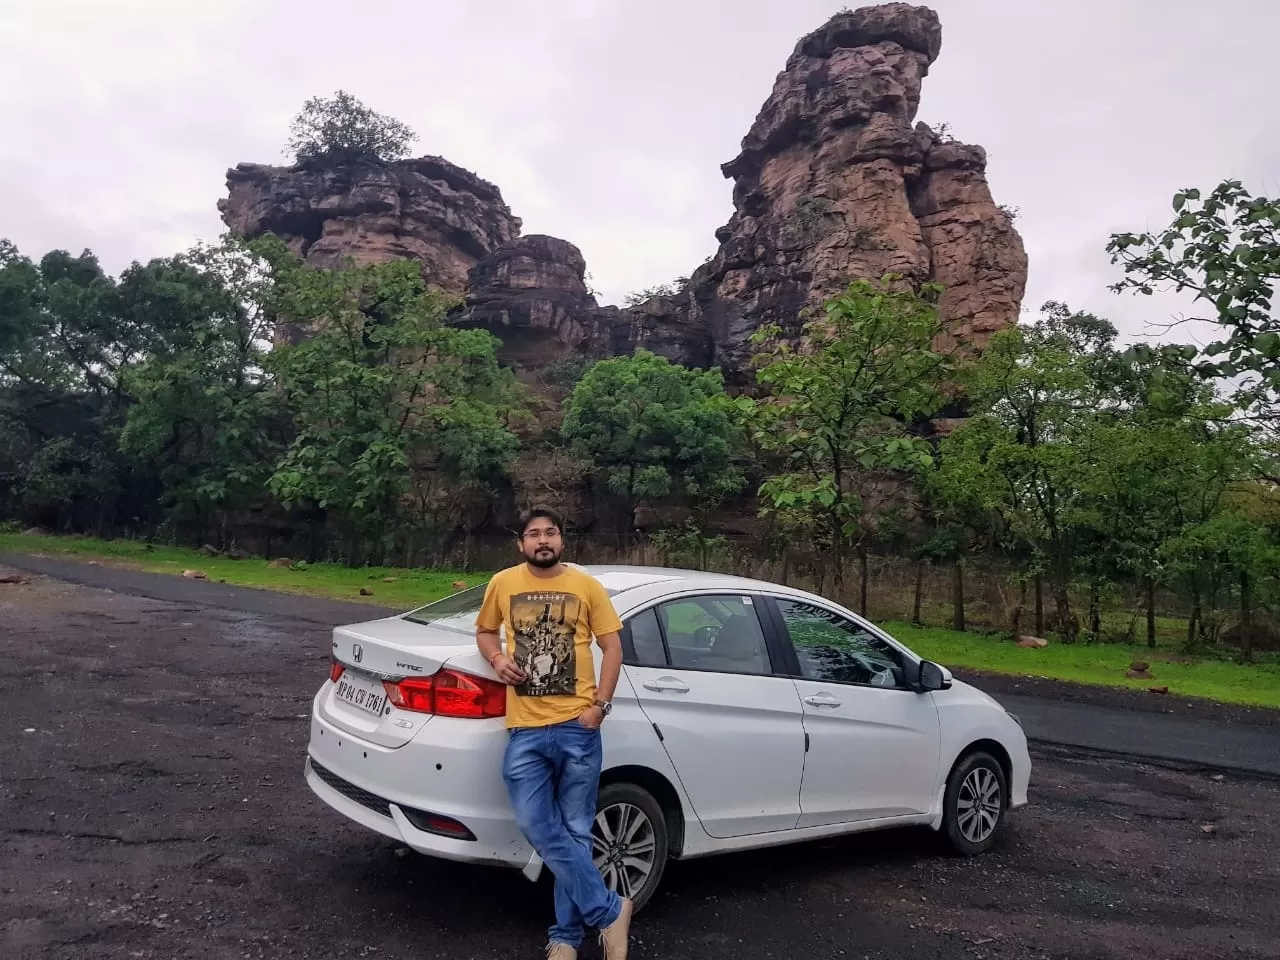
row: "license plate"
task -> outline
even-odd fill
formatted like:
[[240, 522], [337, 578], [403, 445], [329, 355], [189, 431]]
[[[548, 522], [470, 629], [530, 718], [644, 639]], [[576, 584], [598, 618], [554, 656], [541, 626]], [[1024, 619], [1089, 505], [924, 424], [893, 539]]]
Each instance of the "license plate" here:
[[381, 684], [358, 676], [353, 676], [349, 670], [339, 678], [335, 695], [338, 700], [348, 703], [372, 715], [381, 716], [386, 704], [386, 690]]

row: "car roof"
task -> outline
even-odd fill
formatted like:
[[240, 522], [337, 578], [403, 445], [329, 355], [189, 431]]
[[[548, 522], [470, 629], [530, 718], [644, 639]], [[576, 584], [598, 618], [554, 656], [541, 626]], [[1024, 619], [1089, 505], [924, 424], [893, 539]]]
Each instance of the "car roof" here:
[[631, 590], [663, 584], [673, 590], [701, 587], [720, 587], [742, 589], [778, 589], [790, 591], [787, 587], [771, 582], [728, 574], [676, 568], [618, 564], [569, 564], [577, 567], [595, 578], [612, 594], [617, 595]]

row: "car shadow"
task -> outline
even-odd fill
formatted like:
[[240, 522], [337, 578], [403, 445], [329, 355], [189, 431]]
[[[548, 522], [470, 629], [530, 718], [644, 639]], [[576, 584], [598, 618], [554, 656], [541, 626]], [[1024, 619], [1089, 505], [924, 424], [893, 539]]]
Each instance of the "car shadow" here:
[[655, 914], [680, 908], [683, 903], [704, 900], [710, 897], [729, 899], [764, 897], [800, 885], [820, 884], [846, 877], [851, 872], [871, 871], [887, 866], [897, 867], [949, 854], [940, 835], [926, 828], [912, 827], [881, 830], [770, 848], [669, 863], [663, 882], [648, 911]]
[[[791, 888], [841, 882], [851, 875], [888, 867], [907, 867], [918, 861], [949, 856], [941, 836], [925, 828], [899, 828], [686, 861], [669, 861], [660, 889], [643, 914], [646, 919], [679, 922], [686, 909], [700, 908], [707, 900], [766, 900]], [[552, 910], [552, 880], [547, 872], [533, 885], [514, 870], [442, 861], [386, 844], [373, 849], [358, 878], [359, 897], [407, 920], [428, 914], [432, 922], [458, 933], [528, 933], [545, 928]]]

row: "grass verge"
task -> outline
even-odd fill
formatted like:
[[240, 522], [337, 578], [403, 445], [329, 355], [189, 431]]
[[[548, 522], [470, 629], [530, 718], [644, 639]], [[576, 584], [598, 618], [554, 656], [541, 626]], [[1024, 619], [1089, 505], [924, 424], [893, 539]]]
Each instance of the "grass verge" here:
[[[1250, 666], [1220, 659], [1177, 657], [1143, 647], [1117, 644], [1065, 645], [1052, 642], [1046, 648], [1028, 649], [1002, 637], [899, 623], [885, 623], [883, 628], [922, 656], [948, 666], [998, 674], [1038, 677], [1099, 686], [1146, 690], [1153, 686], [1168, 687], [1169, 693], [1249, 706], [1280, 707], [1280, 663], [1271, 655]], [[1125, 675], [1131, 662], [1138, 660], [1149, 663], [1152, 680], [1130, 680]]]
[[[1138, 646], [1107, 644], [1066, 646], [1051, 642], [1047, 648], [1027, 649], [995, 636], [888, 622], [883, 627], [921, 655], [948, 666], [1006, 675], [1039, 677], [1098, 686], [1144, 690], [1152, 686], [1168, 686], [1170, 693], [1250, 706], [1280, 707], [1280, 659], [1273, 655], [1249, 666], [1223, 660], [1180, 657]], [[203, 570], [210, 580], [289, 593], [369, 603], [408, 609], [452, 593], [453, 582], [480, 583], [485, 574], [390, 568], [351, 568], [330, 564], [314, 564], [300, 570], [272, 567], [264, 560], [209, 557], [192, 549], [147, 545], [137, 541], [108, 541], [77, 537], [35, 536], [0, 533], [0, 551], [66, 556], [152, 572], [179, 575], [189, 568]], [[1134, 659], [1151, 663], [1152, 681], [1126, 679], [1125, 673]], [[362, 598], [361, 587], [373, 593]]]
[[[261, 557], [233, 560], [222, 557], [209, 557], [196, 550], [156, 545], [150, 548], [144, 542], [136, 541], [0, 533], [0, 551], [70, 557], [150, 572], [180, 575], [189, 568], [204, 572], [209, 580], [294, 594], [352, 601], [408, 609], [435, 600], [453, 591], [453, 582], [478, 583], [486, 579], [483, 574], [449, 571], [367, 567], [351, 568], [335, 564], [316, 563], [297, 569], [272, 567]], [[372, 596], [361, 596], [361, 588], [370, 591]]]

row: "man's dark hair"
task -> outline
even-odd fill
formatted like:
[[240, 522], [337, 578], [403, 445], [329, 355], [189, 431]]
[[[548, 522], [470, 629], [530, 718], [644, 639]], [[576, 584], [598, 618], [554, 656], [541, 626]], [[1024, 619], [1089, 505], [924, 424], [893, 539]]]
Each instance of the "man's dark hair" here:
[[549, 521], [563, 534], [564, 530], [564, 524], [561, 515], [552, 508], [544, 506], [534, 506], [521, 514], [519, 526], [518, 535], [522, 537], [530, 524], [536, 519], [545, 519]]

